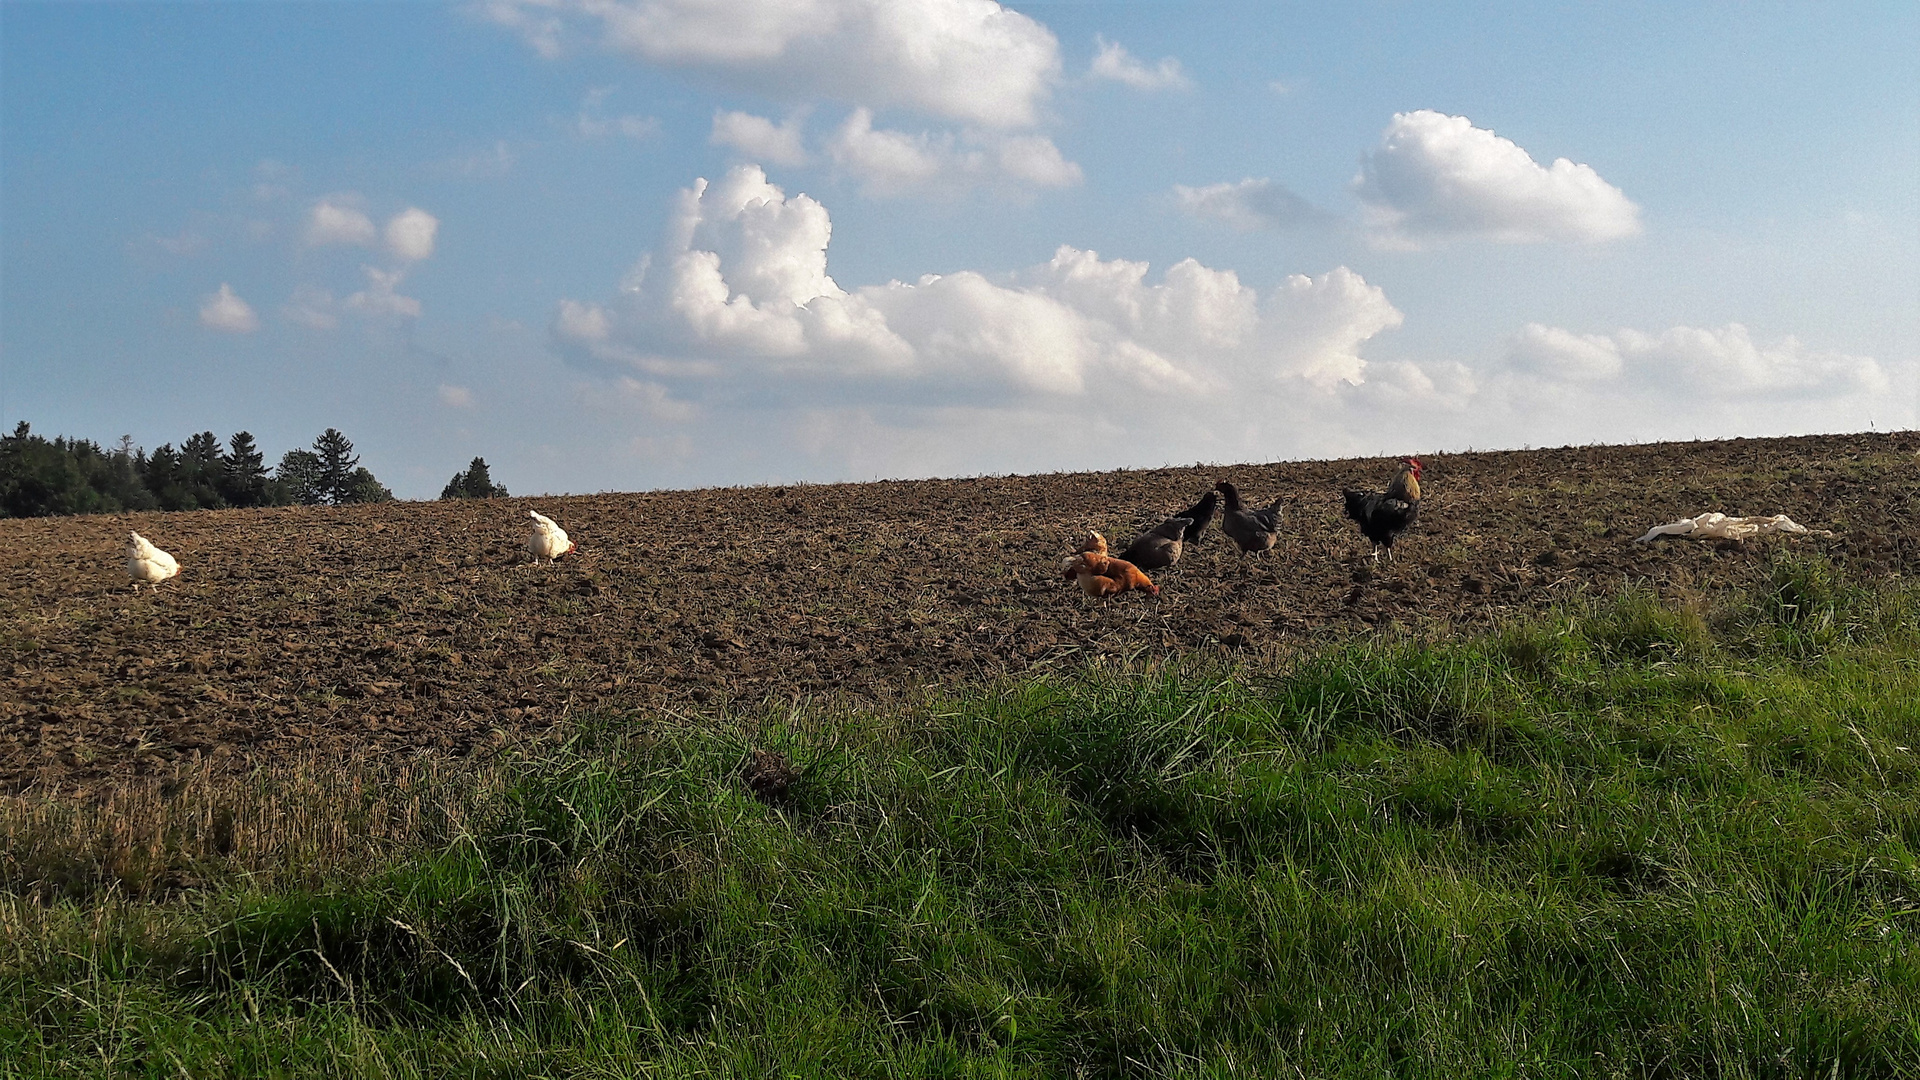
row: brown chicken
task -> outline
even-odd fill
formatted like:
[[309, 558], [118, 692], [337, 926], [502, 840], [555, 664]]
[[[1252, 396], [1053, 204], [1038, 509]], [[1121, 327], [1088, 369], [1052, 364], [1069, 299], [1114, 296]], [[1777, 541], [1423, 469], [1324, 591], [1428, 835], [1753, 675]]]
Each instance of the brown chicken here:
[[1127, 561], [1109, 556], [1106, 539], [1099, 532], [1090, 532], [1075, 554], [1062, 562], [1063, 579], [1077, 581], [1085, 594], [1094, 597], [1112, 596], [1131, 590], [1145, 591], [1149, 596], [1157, 596], [1159, 590], [1139, 568]]

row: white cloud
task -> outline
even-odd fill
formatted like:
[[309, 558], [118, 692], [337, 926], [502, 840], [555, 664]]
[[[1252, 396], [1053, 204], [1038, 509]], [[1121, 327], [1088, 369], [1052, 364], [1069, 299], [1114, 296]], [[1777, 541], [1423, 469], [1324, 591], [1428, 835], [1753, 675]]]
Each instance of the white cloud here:
[[321, 199], [310, 209], [305, 237], [308, 244], [314, 246], [345, 245], [371, 246], [377, 239], [377, 230], [368, 216], [355, 205], [356, 200], [352, 196], [332, 195]]
[[998, 167], [1005, 176], [1039, 187], [1062, 188], [1078, 185], [1084, 179], [1080, 165], [1066, 159], [1052, 140], [1040, 135], [1002, 137], [995, 148]]
[[1508, 340], [1508, 361], [1518, 370], [1549, 379], [1576, 381], [1621, 380], [1632, 387], [1670, 395], [1678, 392], [1688, 398], [1724, 400], [1774, 398], [1805, 401], [1856, 395], [1885, 395], [1891, 386], [1887, 371], [1872, 358], [1809, 350], [1791, 335], [1768, 345], [1755, 344], [1745, 325], [1732, 323], [1717, 329], [1679, 326], [1654, 334], [1626, 328], [1609, 335], [1580, 334], [1532, 323]]
[[397, 288], [404, 276], [404, 270], [389, 271], [366, 265], [363, 270], [368, 280], [368, 288], [349, 295], [344, 305], [347, 309], [372, 317], [418, 318], [422, 310], [420, 301], [397, 293]]
[[395, 258], [407, 261], [418, 261], [426, 259], [433, 253], [439, 222], [433, 215], [416, 207], [410, 207], [388, 220], [385, 227], [384, 236], [387, 249]]
[[1096, 35], [1097, 53], [1090, 66], [1089, 75], [1094, 78], [1120, 82], [1135, 89], [1147, 91], [1191, 88], [1192, 82], [1183, 72], [1180, 62], [1176, 58], [1166, 57], [1150, 68], [1134, 57], [1121, 45]]
[[1576, 381], [1588, 381], [1614, 378], [1624, 370], [1624, 361], [1614, 340], [1602, 335], [1581, 335], [1562, 329], [1531, 322], [1507, 340], [1507, 360], [1515, 369], [1544, 377]]
[[1245, 231], [1286, 228], [1321, 220], [1326, 216], [1305, 199], [1270, 179], [1248, 178], [1236, 183], [1221, 183], [1198, 188], [1176, 185], [1173, 190], [1176, 201], [1182, 210], [1197, 217], [1216, 220]]
[[223, 282], [217, 291], [205, 297], [199, 310], [199, 319], [202, 325], [210, 329], [233, 333], [251, 333], [259, 328], [259, 320], [252, 307], [234, 293], [228, 284]]
[[1473, 237], [1508, 243], [1556, 241], [1595, 243], [1639, 234], [1639, 207], [1590, 167], [1561, 158], [1543, 168], [1524, 149], [1490, 131], [1474, 127], [1468, 119], [1424, 110], [1395, 115], [1378, 147], [1366, 154], [1353, 186], [1380, 241], [1408, 247], [1452, 237]]
[[1083, 179], [1080, 166], [1066, 159], [1048, 137], [1035, 135], [1015, 136], [969, 133], [967, 143], [950, 133], [911, 133], [873, 127], [871, 110], [857, 107], [829, 139], [825, 149], [837, 168], [859, 180], [863, 193], [881, 198], [912, 192], [950, 194], [997, 180], [1020, 186], [1059, 188], [1077, 185]]
[[685, 191], [668, 239], [616, 299], [604, 305], [564, 301], [555, 316], [554, 337], [569, 348], [636, 372], [683, 400], [775, 397], [932, 403], [962, 401], [1002, 408], [1040, 400], [1088, 416], [1149, 406], [1195, 417], [1264, 397], [1311, 395], [1365, 379], [1361, 345], [1402, 319], [1382, 292], [1343, 267], [1316, 277], [1293, 275], [1264, 296], [1233, 273], [1185, 259], [1149, 283], [1149, 266], [1062, 246], [1050, 262], [999, 280], [971, 270], [845, 290], [826, 272], [831, 223], [825, 208], [805, 195], [787, 196], [752, 165]]
[[330, 330], [336, 328], [339, 322], [336, 301], [331, 292], [309, 285], [302, 285], [296, 289], [291, 299], [281, 309], [282, 316], [292, 323], [316, 330]]
[[770, 119], [738, 111], [717, 111], [713, 119], [710, 144], [731, 146], [750, 159], [791, 167], [803, 165], [809, 160], [804, 145], [801, 124], [797, 117], [776, 126]]
[[664, 241], [603, 298], [560, 303], [551, 324], [552, 341], [584, 370], [580, 407], [628, 430], [639, 452], [679, 483], [739, 478], [863, 478], [1400, 452], [1431, 448], [1840, 430], [1902, 420], [1920, 365], [1883, 365], [1864, 357], [1818, 350], [1790, 338], [1758, 342], [1740, 325], [1594, 334], [1530, 323], [1476, 357], [1368, 358], [1378, 337], [1402, 320], [1381, 290], [1344, 266], [1255, 288], [1233, 271], [1185, 259], [1163, 269], [1062, 245], [1047, 262], [1008, 274], [962, 269], [907, 280], [847, 286], [829, 272], [830, 215], [817, 200], [775, 187], [756, 166], [744, 166], [683, 192]]
[[991, 128], [1026, 127], [1037, 123], [1040, 106], [1059, 77], [1058, 42], [1041, 23], [989, 0], [743, 0], [722, 4], [699, 0], [489, 0], [480, 13], [520, 34], [544, 56], [559, 56], [572, 26], [606, 46], [650, 63], [693, 70], [734, 89], [802, 101], [825, 99], [876, 107], [899, 107]]
[[451, 408], [459, 408], [463, 409], [472, 407], [474, 403], [474, 397], [472, 391], [468, 388], [444, 383], [437, 386], [437, 395], [442, 404]]
[[923, 133], [916, 136], [898, 131], [873, 129], [870, 109], [857, 108], [830, 140], [826, 148], [837, 166], [861, 179], [868, 193], [885, 195], [929, 185], [956, 172], [979, 172], [984, 160], [977, 155], [972, 162], [955, 150], [951, 133], [939, 138]]
[[674, 400], [667, 388], [658, 383], [622, 376], [614, 381], [615, 400], [619, 406], [633, 411], [649, 420], [662, 423], [680, 423], [695, 419], [701, 412], [693, 403]]

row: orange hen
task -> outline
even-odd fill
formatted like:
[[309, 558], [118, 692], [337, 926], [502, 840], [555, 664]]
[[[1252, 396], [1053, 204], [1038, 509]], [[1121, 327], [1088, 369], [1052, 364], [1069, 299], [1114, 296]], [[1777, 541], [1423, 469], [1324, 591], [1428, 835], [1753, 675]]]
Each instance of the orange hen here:
[[1096, 597], [1112, 596], [1131, 590], [1144, 591], [1150, 596], [1157, 596], [1158, 588], [1141, 570], [1127, 561], [1109, 556], [1105, 538], [1097, 532], [1090, 532], [1076, 554], [1062, 562], [1063, 579], [1077, 581], [1086, 595]]

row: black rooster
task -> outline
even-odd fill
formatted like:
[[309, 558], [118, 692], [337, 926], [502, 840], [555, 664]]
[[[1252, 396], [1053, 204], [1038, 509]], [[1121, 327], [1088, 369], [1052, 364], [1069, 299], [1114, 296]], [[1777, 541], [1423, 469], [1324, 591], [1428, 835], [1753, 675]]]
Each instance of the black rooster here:
[[1192, 543], [1198, 540], [1202, 532], [1215, 516], [1218, 496], [1215, 491], [1209, 490], [1192, 506], [1172, 516], [1186, 519], [1190, 522], [1182, 538], [1186, 543]]
[[1419, 481], [1422, 467], [1417, 458], [1407, 457], [1385, 492], [1344, 491], [1345, 515], [1358, 524], [1361, 533], [1374, 545], [1373, 558], [1377, 561], [1383, 547], [1391, 558], [1393, 543], [1417, 518], [1421, 495]]

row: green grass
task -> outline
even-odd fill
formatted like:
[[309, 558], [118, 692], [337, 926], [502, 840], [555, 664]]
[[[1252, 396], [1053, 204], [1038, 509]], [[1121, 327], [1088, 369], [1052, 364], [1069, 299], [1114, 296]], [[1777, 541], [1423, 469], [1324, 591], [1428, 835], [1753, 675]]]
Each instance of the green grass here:
[[[1888, 1077], [1920, 1075], [1920, 598], [1910, 586], [1858, 587], [1820, 563], [1787, 560], [1756, 593], [1688, 607], [1636, 593], [1580, 602], [1488, 635], [1360, 640], [1264, 671], [1140, 664], [1031, 679], [884, 716], [772, 711], [724, 718], [610, 717], [573, 740], [474, 772], [205, 782], [142, 811], [13, 805], [0, 870], [0, 1076], [817, 1076]], [[752, 747], [780, 750], [804, 771], [784, 801], [757, 802], [737, 774]]]

